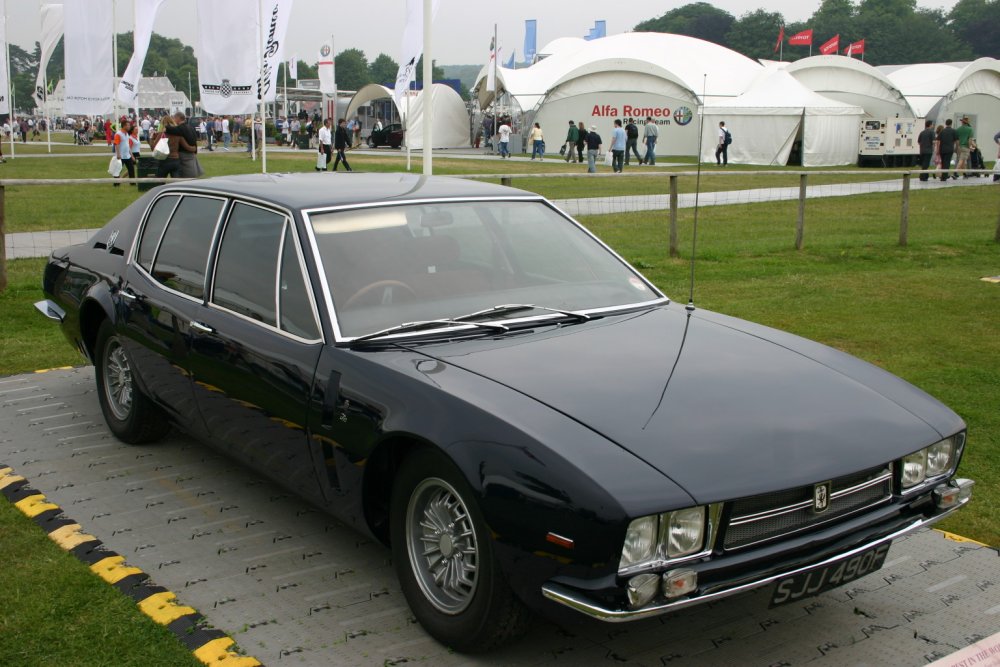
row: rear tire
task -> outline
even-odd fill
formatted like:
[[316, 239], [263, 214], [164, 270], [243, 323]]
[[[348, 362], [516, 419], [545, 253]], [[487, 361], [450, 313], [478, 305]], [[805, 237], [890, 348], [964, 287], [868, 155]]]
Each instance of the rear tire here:
[[435, 450], [424, 449], [413, 453], [404, 461], [394, 483], [391, 501], [391, 539], [394, 564], [403, 592], [416, 618], [431, 636], [455, 651], [473, 653], [489, 651], [523, 634], [529, 619], [528, 609], [515, 597], [497, 563], [490, 534], [471, 489], [453, 463]]
[[132, 361], [110, 321], [105, 319], [100, 325], [95, 346], [95, 374], [99, 400], [104, 418], [109, 428], [118, 439], [130, 444], [139, 444], [153, 442], [162, 438], [171, 427], [163, 411], [139, 390], [134, 378], [135, 370]]

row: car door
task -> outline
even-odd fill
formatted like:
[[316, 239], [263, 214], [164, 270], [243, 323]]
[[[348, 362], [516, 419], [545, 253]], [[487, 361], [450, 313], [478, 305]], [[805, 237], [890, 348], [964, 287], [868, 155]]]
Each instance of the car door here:
[[188, 194], [171, 194], [157, 199], [150, 208], [141, 231], [120, 292], [124, 306], [120, 324], [127, 348], [138, 370], [137, 378], [144, 392], [165, 408], [173, 419], [195, 435], [204, 435], [205, 429], [194, 399], [189, 368], [191, 324], [204, 298], [209, 251], [226, 202], [223, 198]]
[[212, 439], [240, 459], [300, 493], [319, 499], [319, 490], [306, 432], [307, 407], [317, 361], [323, 345], [315, 303], [304, 274], [304, 262], [291, 217], [286, 212], [238, 200], [232, 205], [219, 241], [208, 299], [198, 312], [192, 328], [191, 366], [197, 403]]

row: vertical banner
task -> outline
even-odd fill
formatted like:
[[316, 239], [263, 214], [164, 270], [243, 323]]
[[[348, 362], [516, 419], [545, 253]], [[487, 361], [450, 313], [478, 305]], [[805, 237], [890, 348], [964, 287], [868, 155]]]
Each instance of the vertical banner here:
[[490, 53], [487, 65], [487, 73], [486, 90], [489, 92], [496, 92], [496, 68], [497, 58], [496, 39], [495, 37], [491, 40], [490, 49]]
[[164, 0], [134, 0], [135, 23], [134, 44], [133, 54], [118, 86], [117, 95], [118, 99], [128, 107], [135, 106], [138, 96], [138, 86], [144, 61], [147, 53], [155, 20]]
[[533, 63], [536, 55], [537, 47], [537, 20], [525, 20], [525, 36], [523, 50], [523, 55], [525, 62], [529, 64]]
[[196, 52], [202, 109], [208, 112], [221, 115], [253, 113], [257, 105], [256, 88], [260, 73], [258, 58], [260, 31], [257, 22], [257, 11], [247, 11], [247, 0], [210, 0], [196, 3], [199, 32]]
[[112, 45], [113, 41], [113, 14], [110, 0], [64, 0], [65, 98], [65, 113], [93, 116], [111, 114], [113, 110], [114, 80]]
[[46, 69], [52, 54], [59, 40], [63, 35], [63, 5], [54, 3], [41, 4], [41, 22], [39, 70], [36, 79], [36, 84], [33, 96], [37, 106], [41, 107], [45, 101], [46, 89]]
[[333, 46], [332, 40], [321, 45], [318, 55], [318, 73], [320, 84], [320, 90], [325, 95], [334, 95], [336, 91]]
[[[399, 68], [393, 94], [397, 108], [403, 110], [402, 99], [414, 78], [416, 66], [423, 50], [423, 0], [406, 0], [405, 23], [402, 38]], [[431, 21], [436, 17], [439, 4], [439, 0], [432, 0]]]
[[257, 79], [257, 97], [265, 102], [275, 102], [277, 89], [276, 81], [279, 64], [283, 59], [285, 37], [287, 30], [289, 17], [292, 10], [293, 0], [265, 0], [262, 9], [263, 32], [262, 59], [260, 74]]
[[4, 16], [0, 18], [0, 38], [3, 44], [3, 50], [0, 54], [0, 114], [11, 114], [10, 93], [10, 84], [8, 76], [7, 45], [6, 7], [4, 7]]
[[291, 59], [288, 62], [288, 75], [290, 79], [297, 80], [298, 78], [297, 65], [298, 59], [297, 55], [293, 55]]

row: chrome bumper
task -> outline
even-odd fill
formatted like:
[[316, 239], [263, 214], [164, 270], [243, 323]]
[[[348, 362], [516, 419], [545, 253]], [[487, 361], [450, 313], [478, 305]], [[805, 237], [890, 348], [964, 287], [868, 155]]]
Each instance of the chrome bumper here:
[[[642, 619], [709, 602], [771, 584], [781, 579], [831, 564], [845, 558], [849, 558], [914, 531], [928, 526], [950, 515], [971, 501], [971, 495], [953, 506], [943, 510], [936, 516], [929, 518], [914, 519], [912, 523], [894, 532], [823, 560], [806, 566], [780, 571], [749, 583], [733, 586], [695, 597], [680, 598], [669, 602], [649, 605], [636, 609], [609, 608], [591, 600], [576, 590], [556, 583], [547, 583], [542, 586], [542, 593], [544, 597], [602, 621], [616, 623]], [[965, 479], [953, 479], [951, 484], [968, 488], [970, 495], [973, 481]]]

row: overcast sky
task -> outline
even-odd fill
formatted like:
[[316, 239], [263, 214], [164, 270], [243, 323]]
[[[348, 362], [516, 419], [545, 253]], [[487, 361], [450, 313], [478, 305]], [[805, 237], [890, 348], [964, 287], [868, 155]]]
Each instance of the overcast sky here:
[[[518, 59], [522, 56], [525, 19], [538, 20], [538, 49], [557, 37], [584, 36], [597, 20], [606, 20], [608, 35], [629, 31], [639, 22], [659, 16], [689, 2], [635, 2], [622, 5], [604, 0], [503, 0], [494, 4], [479, 0], [440, 0], [440, 8], [434, 26], [432, 54], [438, 65], [481, 64], [487, 60], [490, 40], [496, 23], [504, 61], [515, 49]], [[315, 63], [319, 45], [332, 34], [336, 52], [349, 48], [362, 49], [370, 61], [383, 52], [398, 61], [405, 0], [369, 2], [329, 0], [294, 0], [285, 52], [286, 58], [296, 55], [306, 62]], [[8, 39], [30, 52], [39, 37], [41, 0], [5, 0], [8, 14]], [[195, 0], [166, 0], [153, 29], [158, 33], [195, 46]], [[750, 0], [714, 0], [714, 5], [736, 16], [760, 8], [781, 13], [788, 22], [806, 20], [819, 5], [819, 0], [768, 0], [764, 6]], [[116, 30], [123, 33], [132, 29], [132, 0], [117, 0]], [[918, 6], [949, 10], [958, 0], [918, 0]], [[213, 30], [225, 30], [226, 26], [209, 26]], [[253, 0], [245, 0], [249, 9], [254, 7]], [[496, 10], [484, 11], [491, 6]]]

